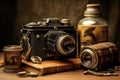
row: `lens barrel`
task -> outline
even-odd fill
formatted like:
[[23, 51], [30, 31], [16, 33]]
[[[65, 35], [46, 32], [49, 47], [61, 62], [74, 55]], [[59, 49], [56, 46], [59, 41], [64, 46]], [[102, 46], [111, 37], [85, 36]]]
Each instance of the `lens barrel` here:
[[54, 52], [58, 52], [59, 54], [66, 55], [72, 53], [75, 49], [75, 42], [74, 38], [70, 35], [63, 31], [53, 31], [49, 32], [49, 33], [47, 37], [47, 43], [48, 49]]

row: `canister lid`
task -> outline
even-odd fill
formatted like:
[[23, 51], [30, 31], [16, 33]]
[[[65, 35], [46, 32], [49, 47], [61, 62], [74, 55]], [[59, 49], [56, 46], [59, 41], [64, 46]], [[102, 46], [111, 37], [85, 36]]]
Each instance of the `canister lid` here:
[[6, 45], [5, 47], [4, 45], [3, 51], [22, 51], [23, 49], [21, 46], [17, 45]]

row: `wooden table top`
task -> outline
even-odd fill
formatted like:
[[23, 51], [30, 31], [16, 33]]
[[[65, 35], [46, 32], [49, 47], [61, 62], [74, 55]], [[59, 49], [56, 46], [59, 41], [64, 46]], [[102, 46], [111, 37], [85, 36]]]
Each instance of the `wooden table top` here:
[[85, 75], [83, 74], [83, 70], [78, 70], [63, 72], [57, 73], [45, 75], [40, 76], [36, 77], [26, 77], [22, 78], [18, 77], [16, 73], [7, 73], [3, 72], [3, 68], [5, 67], [0, 67], [0, 80], [19, 80], [23, 79], [24, 80], [120, 80], [120, 76], [120, 71], [117, 71], [117, 72], [119, 75], [119, 76], [101, 76], [89, 75]]
[[17, 73], [7, 73], [3, 72], [4, 66], [1, 66], [0, 69], [0, 80], [22, 80], [20, 79], [25, 80], [120, 80], [120, 71], [116, 71], [118, 74], [118, 76], [101, 76], [89, 75], [85, 75], [83, 74], [84, 70], [82, 69], [75, 70], [63, 72], [50, 74], [38, 76], [39, 77], [27, 77], [21, 78], [17, 76]]

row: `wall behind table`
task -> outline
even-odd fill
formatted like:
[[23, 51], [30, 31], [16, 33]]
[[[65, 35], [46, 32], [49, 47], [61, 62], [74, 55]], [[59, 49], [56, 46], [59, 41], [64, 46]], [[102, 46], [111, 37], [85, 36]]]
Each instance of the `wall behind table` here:
[[88, 2], [88, 0], [30, 0], [32, 1], [26, 0], [18, 0], [17, 14], [16, 21], [16, 26], [17, 26], [15, 30], [18, 33], [15, 35], [15, 39], [19, 39], [19, 36], [16, 35], [20, 34], [19, 31], [25, 24], [33, 21], [38, 21], [43, 18], [51, 17], [51, 18], [55, 17], [60, 18], [68, 18], [70, 19], [72, 24], [75, 25], [76, 25], [79, 19], [83, 17], [83, 13], [85, 8], [85, 6]]
[[8, 44], [12, 44], [13, 40], [13, 36], [14, 32], [13, 33], [14, 29], [12, 29], [16, 26], [14, 26], [16, 15], [16, 0], [0, 0], [0, 51], [2, 51], [3, 46]]
[[[119, 34], [120, 28], [118, 28], [119, 22], [120, 22], [119, 17], [120, 19], [119, 12], [119, 4], [120, 4], [119, 0], [6, 0], [2, 1], [4, 2], [2, 6], [7, 6], [7, 9], [5, 8], [4, 7], [2, 8], [7, 10], [3, 11], [1, 10], [0, 12], [5, 12], [6, 14], [3, 13], [2, 15], [5, 16], [1, 19], [3, 22], [1, 23], [3, 29], [4, 27], [4, 30], [4, 31], [0, 29], [2, 33], [0, 33], [0, 37], [2, 37], [2, 39], [0, 39], [2, 46], [9, 43], [13, 44], [14, 43], [18, 44], [20, 39], [22, 35], [20, 31], [20, 29], [22, 29], [25, 24], [34, 21], [38, 21], [42, 19], [42, 18], [51, 17], [65, 18], [69, 18], [70, 19], [72, 24], [76, 27], [77, 24], [79, 20], [83, 18], [83, 13], [85, 9], [86, 5], [86, 4], [91, 3], [101, 3], [103, 12], [103, 18], [104, 18], [108, 21], [109, 25], [110, 37], [110, 41], [115, 42], [119, 45], [120, 39], [119, 40], [120, 36], [119, 38], [120, 32]], [[7, 30], [6, 29], [6, 28], [10, 30], [9, 31]], [[8, 2], [8, 4], [4, 3], [7, 2]], [[3, 24], [5, 26], [3, 27]], [[13, 1], [15, 2], [10, 2]], [[13, 5], [14, 3], [14, 7]], [[3, 20], [2, 19], [4, 19], [4, 21]], [[5, 17], [6, 16], [8, 17]]]

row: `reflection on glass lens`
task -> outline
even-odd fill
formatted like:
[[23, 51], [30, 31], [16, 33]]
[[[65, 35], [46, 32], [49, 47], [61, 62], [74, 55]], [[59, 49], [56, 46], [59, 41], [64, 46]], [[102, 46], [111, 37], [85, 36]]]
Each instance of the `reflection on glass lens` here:
[[64, 50], [69, 51], [70, 51], [75, 48], [75, 45], [72, 39], [71, 38], [67, 38], [65, 39], [64, 39], [63, 43], [61, 45]]
[[72, 53], [75, 49], [75, 39], [70, 35], [62, 35], [62, 37], [61, 35], [57, 41], [57, 45], [56, 43], [57, 47], [57, 48], [59, 52], [60, 53], [64, 55], [66, 55]]
[[81, 56], [81, 61], [82, 61], [84, 65], [89, 66], [92, 62], [92, 56], [88, 53], [87, 52], [85, 53]]

